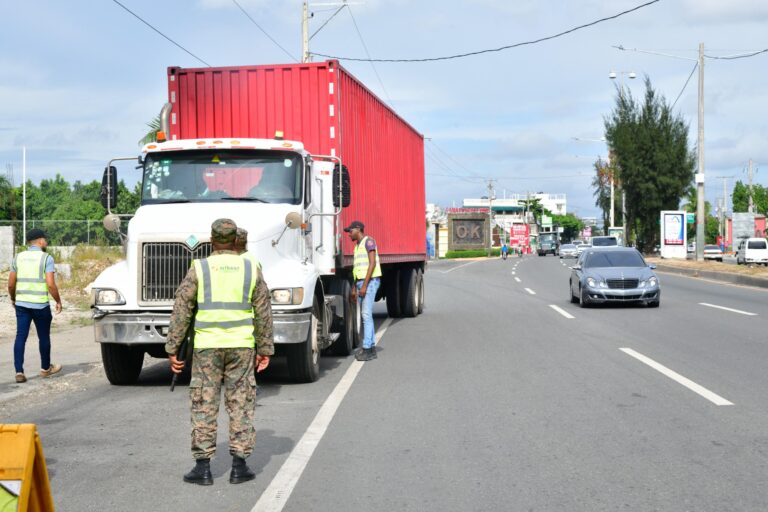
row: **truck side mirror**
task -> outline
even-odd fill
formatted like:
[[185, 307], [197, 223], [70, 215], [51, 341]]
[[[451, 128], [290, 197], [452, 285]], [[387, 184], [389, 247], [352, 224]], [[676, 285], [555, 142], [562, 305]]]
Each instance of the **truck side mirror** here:
[[100, 194], [100, 199], [102, 206], [108, 210], [115, 208], [117, 204], [118, 188], [117, 169], [113, 166], [104, 169]]
[[333, 177], [333, 203], [334, 207], [348, 207], [350, 203], [351, 199], [350, 177], [347, 167], [342, 165], [340, 169], [338, 164], [334, 166]]

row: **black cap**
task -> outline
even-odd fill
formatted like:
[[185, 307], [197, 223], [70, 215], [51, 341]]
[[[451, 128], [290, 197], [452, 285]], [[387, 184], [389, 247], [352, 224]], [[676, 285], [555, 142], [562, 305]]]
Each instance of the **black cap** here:
[[36, 240], [40, 238], [48, 238], [46, 234], [43, 230], [38, 228], [35, 228], [27, 232], [26, 237], [26, 241], [29, 242]]
[[362, 222], [355, 220], [356, 221], [352, 221], [348, 227], [344, 228], [344, 231], [347, 232], [351, 231], [351, 230], [356, 228], [360, 230], [360, 231], [364, 231], [364, 225]]

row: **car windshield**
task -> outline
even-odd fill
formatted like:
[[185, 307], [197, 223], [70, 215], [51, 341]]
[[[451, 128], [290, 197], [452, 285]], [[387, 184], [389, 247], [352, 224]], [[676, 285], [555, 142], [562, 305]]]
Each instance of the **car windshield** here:
[[644, 267], [645, 263], [640, 254], [636, 251], [596, 251], [588, 254], [584, 261], [583, 268], [622, 267]]
[[766, 241], [764, 240], [750, 240], [748, 243], [748, 249], [766, 249]]
[[592, 247], [617, 246], [617, 239], [613, 237], [607, 237], [603, 238], [594, 238], [592, 242]]
[[150, 154], [145, 157], [141, 204], [155, 204], [184, 202], [243, 201], [298, 204], [301, 199], [301, 181], [302, 157], [294, 152], [272, 151], [192, 150]]
[[576, 248], [576, 246], [572, 244], [565, 244], [561, 246], [561, 250], [572, 250]]

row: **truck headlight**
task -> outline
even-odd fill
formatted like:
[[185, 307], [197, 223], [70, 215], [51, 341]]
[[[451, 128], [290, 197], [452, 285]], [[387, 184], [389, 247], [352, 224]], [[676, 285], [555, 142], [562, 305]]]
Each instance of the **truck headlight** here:
[[295, 288], [291, 288], [275, 289], [271, 291], [271, 300], [272, 304], [291, 305], [298, 305], [303, 302], [304, 294], [304, 289], [300, 287]]
[[122, 305], [126, 304], [125, 299], [119, 291], [112, 289], [94, 289], [93, 294], [93, 303], [95, 306], [108, 305]]

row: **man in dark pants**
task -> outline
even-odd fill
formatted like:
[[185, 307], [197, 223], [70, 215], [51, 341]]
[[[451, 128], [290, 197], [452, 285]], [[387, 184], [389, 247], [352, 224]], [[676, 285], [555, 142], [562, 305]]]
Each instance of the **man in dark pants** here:
[[354, 355], [358, 361], [368, 361], [377, 358], [375, 343], [375, 333], [372, 312], [375, 297], [380, 285], [380, 279], [382, 274], [379, 257], [375, 240], [364, 233], [364, 224], [359, 221], [353, 221], [344, 231], [348, 233], [351, 239], [356, 245], [354, 252], [353, 273], [354, 285], [352, 289], [351, 300], [357, 300], [360, 308], [363, 325], [363, 339], [362, 348]]
[[181, 373], [185, 362], [178, 359], [177, 354], [193, 317], [195, 334], [190, 392], [192, 432], [192, 453], [197, 465], [183, 477], [185, 482], [202, 485], [214, 484], [209, 461], [216, 451], [217, 421], [222, 384], [225, 389], [225, 401], [229, 419], [229, 437], [230, 453], [233, 457], [230, 483], [239, 483], [255, 479], [255, 474], [246, 464], [246, 459], [252, 451], [255, 443], [254, 421], [256, 392], [255, 367], [257, 372], [267, 367], [274, 352], [270, 292], [254, 259], [244, 258], [235, 251], [236, 225], [231, 219], [218, 219], [212, 224], [211, 233], [212, 253], [208, 258], [195, 261], [177, 290], [165, 348], [174, 373]]
[[55, 271], [53, 258], [44, 251], [48, 245], [46, 234], [40, 229], [32, 229], [27, 234], [28, 250], [19, 253], [14, 259], [9, 277], [8, 286], [9, 295], [16, 312], [17, 326], [14, 350], [15, 379], [17, 383], [23, 383], [27, 381], [23, 368], [25, 348], [31, 324], [34, 322], [38, 337], [41, 362], [40, 376], [49, 377], [61, 371], [62, 367], [58, 364], [51, 364], [50, 357], [51, 348], [50, 341], [50, 331], [52, 316], [49, 301], [49, 294], [54, 300], [56, 314], [60, 313], [63, 307], [55, 281]]

